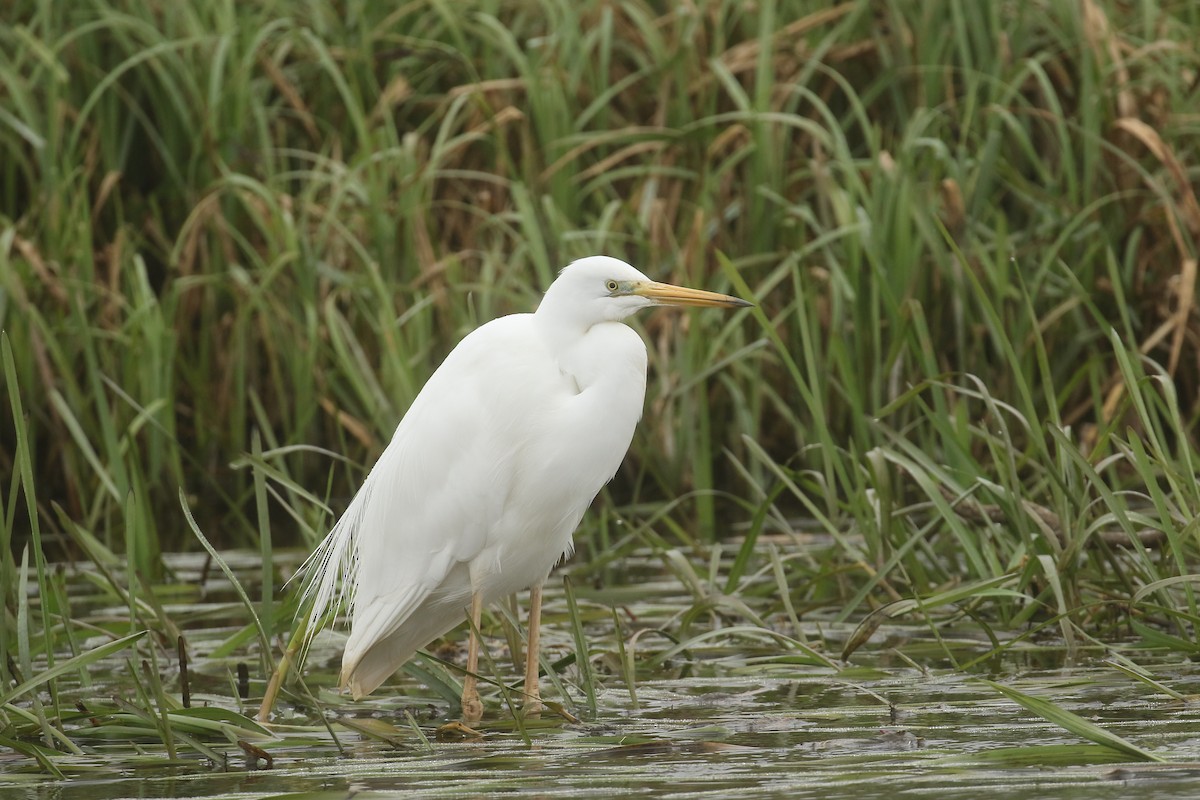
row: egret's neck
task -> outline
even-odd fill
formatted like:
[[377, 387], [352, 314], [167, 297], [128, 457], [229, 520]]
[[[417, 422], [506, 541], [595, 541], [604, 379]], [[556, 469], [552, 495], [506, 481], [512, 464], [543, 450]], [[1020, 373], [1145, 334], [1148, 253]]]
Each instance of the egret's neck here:
[[645, 386], [646, 352], [644, 344], [636, 333], [622, 322], [603, 321], [585, 325], [579, 322], [579, 318], [540, 309], [535, 315], [535, 320], [548, 349], [564, 374], [572, 378], [580, 391], [599, 384], [629, 384]]
[[569, 307], [565, 308], [560, 304], [543, 302], [533, 314], [535, 326], [551, 355], [560, 362], [571, 352], [586, 335], [592, 326], [592, 320], [584, 321], [578, 313], [572, 313]]

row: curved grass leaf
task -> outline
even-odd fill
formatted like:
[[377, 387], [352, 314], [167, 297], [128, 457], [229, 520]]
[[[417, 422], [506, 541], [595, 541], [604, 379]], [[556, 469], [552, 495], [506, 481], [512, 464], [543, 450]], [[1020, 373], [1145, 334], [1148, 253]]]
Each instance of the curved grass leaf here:
[[1027, 710], [1077, 736], [1122, 754], [1135, 761], [1145, 761], [1162, 762], [1164, 759], [1093, 723], [1049, 701], [992, 681], [983, 681], [987, 685]]
[[0, 705], [3, 705], [59, 676], [97, 662], [135, 643], [146, 635], [147, 631], [143, 630], [102, 645], [85, 653], [57, 663], [51, 668], [7, 690], [0, 693]]

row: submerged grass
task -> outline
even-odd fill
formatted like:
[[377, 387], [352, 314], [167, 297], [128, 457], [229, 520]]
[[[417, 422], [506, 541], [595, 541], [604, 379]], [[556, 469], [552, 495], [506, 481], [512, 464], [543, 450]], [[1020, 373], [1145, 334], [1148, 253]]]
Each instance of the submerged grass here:
[[[214, 576], [208, 599], [175, 612], [192, 636], [191, 706], [180, 703], [178, 664], [146, 633], [112, 641], [86, 654], [88, 686], [74, 663], [64, 663], [0, 697], [1, 742], [29, 759], [24, 769], [9, 763], [0, 783], [18, 793], [36, 767], [53, 776], [87, 777], [93, 791], [128, 794], [134, 783], [144, 795], [203, 794], [195, 788], [205, 775], [226, 793], [255, 770], [272, 769], [278, 774], [252, 778], [257, 793], [364, 790], [363, 780], [379, 790], [448, 791], [450, 785], [522, 793], [544, 791], [546, 776], [597, 796], [621, 786], [670, 786], [673, 792], [703, 791], [697, 771], [725, 789], [751, 793], [784, 786], [800, 796], [822, 796], [830, 785], [867, 778], [955, 791], [983, 780], [999, 789], [1019, 787], [1032, 770], [1052, 766], [1076, 770], [1060, 780], [1093, 785], [1108, 777], [1087, 765], [1122, 764], [1158, 789], [1187, 777], [1196, 718], [1195, 704], [1177, 701], [1197, 686], [1195, 669], [1166, 652], [1125, 645], [1087, 646], [1088, 655], [1110, 653], [1175, 695], [1145, 696], [1142, 684], [1100, 662], [1069, 668], [1059, 646], [1027, 642], [1000, 650], [965, 619], [941, 618], [937, 637], [921, 625], [889, 623], [847, 663], [808, 657], [766, 640], [767, 629], [746, 625], [699, 631], [677, 641], [674, 617], [695, 600], [688, 586], [672, 578], [659, 555], [644, 549], [622, 560], [630, 576], [624, 587], [574, 588], [551, 584], [546, 596], [548, 672], [556, 678], [546, 700], [580, 710], [584, 720], [489, 713], [478, 735], [440, 725], [455, 712], [460, 667], [431, 656], [415, 660], [406, 671], [421, 680], [390, 680], [375, 696], [355, 703], [332, 693], [324, 663], [337, 657], [340, 636], [324, 632], [313, 645], [311, 685], [291, 681], [269, 723], [260, 725], [241, 712], [237, 689], [220, 677], [236, 665], [219, 651], [240, 591], [232, 582], [255, 576], [252, 552], [224, 553], [233, 575]], [[522, 658], [505, 652], [503, 632], [485, 616], [483, 690], [493, 710], [512, 700], [521, 682]], [[49, 742], [38, 737], [38, 715], [20, 699], [53, 681], [63, 706]], [[802, 635], [829, 648], [858, 634], [827, 611], [808, 615]], [[996, 652], [994, 672], [1010, 676], [989, 685], [946, 665], [989, 650]], [[110, 614], [109, 598], [95, 597], [78, 605], [79, 623], [100, 627]], [[171, 557], [171, 568], [188, 577], [207, 569], [204, 555]], [[1183, 762], [1157, 775], [1137, 772], [1139, 760]], [[146, 777], [169, 766], [176, 780], [160, 787]], [[252, 693], [256, 698], [267, 675], [250, 663]], [[587, 641], [589, 668], [581, 669], [576, 656], [579, 635]], [[635, 699], [628, 691], [623, 662], [637, 669]], [[746, 601], [765, 615], [772, 600], [764, 595]], [[627, 604], [620, 593], [633, 589], [641, 599]], [[281, 559], [294, 566], [304, 554], [291, 552]], [[69, 577], [69, 589], [87, 580], [77, 572]], [[587, 573], [583, 564], [569, 568], [579, 578]], [[1033, 713], [1014, 711], [1012, 699]], [[614, 627], [614, 610], [627, 620]]]
[[[576, 633], [574, 653], [542, 667], [561, 698], [575, 680], [582, 714], [601, 708], [599, 664], [615, 672], [635, 709], [645, 705], [639, 684], [722, 647], [798, 671], [861, 658], [890, 624], [923, 625], [948, 664], [977, 671], [1048, 635], [1075, 656], [1106, 655], [1139, 686], [1157, 685], [1116, 643], [1187, 656], [1196, 653], [1200, 324], [1195, 298], [1200, 211], [1195, 185], [1200, 10], [1192, 2], [1082, 3], [714, 2], [663, 8], [637, 0], [567, 4], [538, 0], [467, 4], [163, 4], [152, 1], [59, 3], [17, 1], [0, 31], [0, 348], [7, 413], [0, 415], [0, 677], [8, 690], [45, 675], [36, 693], [3, 697], [1, 741], [53, 773], [74, 749], [59, 681], [88, 686], [88, 654], [120, 642], [143, 679], [199, 621], [186, 611], [219, 575], [239, 589], [216, 613], [229, 627], [212, 656], [273, 664], [290, 640], [295, 603], [280, 550], [311, 547], [342, 508], [431, 370], [465, 331], [498, 314], [530, 309], [563, 262], [599, 250], [624, 257], [656, 276], [755, 299], [749, 315], [649, 315], [640, 322], [652, 359], [646, 414], [626, 464], [580, 532], [571, 612], [551, 621]], [[689, 599], [648, 631], [623, 612], [630, 558], [648, 551]], [[209, 747], [151, 680], [126, 713], [175, 752]], [[271, 689], [298, 706], [342, 704], [312, 668]], [[88, 592], [121, 611], [85, 619], [61, 569], [84, 575]], [[458, 675], [433, 660], [411, 668], [450, 697]], [[209, 567], [186, 577], [171, 567], [171, 550], [205, 552]], [[622, 632], [619, 647], [598, 653], [583, 634], [599, 622]], [[946, 632], [964, 624], [986, 637], [984, 648], [962, 654]], [[854, 631], [838, 641], [806, 625], [814, 614]], [[252, 551], [253, 578], [228, 560], [235, 546]], [[597, 585], [612, 601], [588, 609], [586, 592]]]

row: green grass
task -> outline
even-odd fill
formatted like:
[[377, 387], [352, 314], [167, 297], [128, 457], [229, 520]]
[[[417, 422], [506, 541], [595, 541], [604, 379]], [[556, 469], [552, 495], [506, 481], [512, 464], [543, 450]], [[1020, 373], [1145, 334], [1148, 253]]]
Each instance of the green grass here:
[[[788, 630], [781, 647], [814, 664], [798, 626], [816, 611], [865, 625], [900, 616], [930, 627], [966, 618], [993, 636], [997, 653], [1034, 632], [1054, 632], [1071, 651], [1133, 639], [1180, 655], [1196, 653], [1200, 344], [1196, 291], [1200, 207], [1196, 198], [1200, 8], [1183, 0], [1112, 3], [713, 2], [662, 9], [648, 2], [302, 3], [20, 2], [0, 29], [0, 317], [4, 414], [0, 414], [0, 675], [7, 686], [77, 661], [86, 635], [53, 563], [89, 562], [91, 583], [129, 612], [112, 639], [145, 629], [173, 643], [180, 627], [160, 598], [179, 588], [163, 553], [207, 549], [219, 570], [228, 548], [251, 548], [263, 562], [258, 579], [241, 591], [229, 647], [268, 663], [287, 639], [294, 603], [273, 563], [281, 550], [312, 547], [355, 489], [424, 381], [461, 335], [495, 315], [531, 309], [559, 266], [585, 253], [611, 252], [657, 277], [755, 299], [749, 315], [649, 313], [638, 321], [652, 353], [646, 412], [628, 459], [577, 537], [588, 578], [619, 584], [625, 557], [647, 546], [696, 601], [674, 619], [680, 654], [723, 625]], [[45, 737], [62, 711], [54, 691], [32, 711]], [[172, 711], [147, 687], [145, 725], [169, 725]], [[633, 698], [634, 647], [617, 657]]]

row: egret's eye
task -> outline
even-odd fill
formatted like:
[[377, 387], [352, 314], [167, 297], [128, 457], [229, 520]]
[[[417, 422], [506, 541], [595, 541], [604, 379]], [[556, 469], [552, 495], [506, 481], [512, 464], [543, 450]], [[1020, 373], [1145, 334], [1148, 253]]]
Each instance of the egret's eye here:
[[611, 279], [607, 280], [605, 285], [607, 290], [610, 292], [616, 292], [619, 287], [618, 281]]

